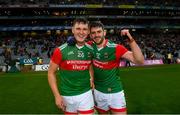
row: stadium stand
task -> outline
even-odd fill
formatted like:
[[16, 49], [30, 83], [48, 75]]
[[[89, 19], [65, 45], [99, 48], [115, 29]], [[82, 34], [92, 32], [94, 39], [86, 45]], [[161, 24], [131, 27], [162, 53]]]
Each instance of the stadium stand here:
[[[127, 48], [128, 46], [123, 38], [119, 35], [119, 31], [124, 28], [128, 28], [132, 33], [143, 52], [146, 64], [151, 66], [119, 68], [120, 77], [124, 86], [125, 96], [127, 99], [127, 114], [180, 114], [180, 103], [179, 99], [180, 95], [180, 35], [180, 0], [83, 0], [4, 0], [0, 0], [0, 114], [63, 114], [63, 111], [59, 110], [55, 105], [53, 96], [47, 81], [47, 72], [49, 65], [50, 57], [54, 48], [66, 42], [67, 38], [71, 35], [71, 25], [73, 20], [77, 17], [85, 17], [91, 21], [95, 20], [103, 23], [107, 32], [107, 37], [111, 40], [117, 43], [124, 44]], [[137, 66], [124, 60], [118, 65], [123, 66]], [[160, 65], [152, 65], [154, 64], [162, 64]]]
[[62, 0], [64, 1], [60, 0], [1, 0], [0, 4], [7, 5], [7, 4], [14, 5], [19, 4], [17, 5], [22, 4], [40, 4], [44, 5], [51, 4], [59, 4], [63, 5], [72, 4], [80, 5], [91, 4], [97, 4], [114, 5], [119, 5], [123, 4], [130, 5], [147, 5], [164, 6], [178, 6], [179, 3], [180, 5], [180, 2], [176, 0], [166, 0], [165, 2], [160, 0], [156, 1], [158, 0], [112, 0], [114, 1], [110, 0], [90, 0], [86, 1], [76, 0]]
[[[73, 20], [77, 17], [87, 17], [90, 21], [95, 20], [101, 21], [105, 26], [109, 38], [117, 43], [124, 43], [124, 42], [119, 35], [118, 31], [123, 28], [127, 28], [131, 30], [136, 38], [138, 43], [142, 49], [146, 59], [163, 59], [165, 63], [168, 63], [168, 55], [170, 52], [173, 56], [172, 63], [175, 63], [180, 56], [180, 35], [179, 33], [180, 25], [179, 21], [180, 17], [180, 10], [179, 8], [180, 2], [173, 0], [164, 2], [160, 1], [150, 0], [113, 0], [115, 1], [107, 0], [90, 0], [86, 1], [74, 0], [67, 0], [63, 1], [57, 0], [1, 0], [0, 3], [0, 58], [6, 60], [6, 61], [19, 59], [24, 58], [29, 58], [38, 57], [43, 59], [43, 63], [45, 64], [49, 63], [49, 59], [52, 52], [54, 48], [66, 42], [67, 37], [71, 34], [70, 28]], [[0, 65], [6, 65], [1, 61]]]

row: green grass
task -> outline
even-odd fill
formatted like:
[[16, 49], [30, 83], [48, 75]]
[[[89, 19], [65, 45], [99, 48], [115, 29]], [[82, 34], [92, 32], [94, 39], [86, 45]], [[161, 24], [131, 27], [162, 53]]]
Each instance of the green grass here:
[[[164, 113], [169, 114], [176, 113], [180, 113], [179, 107], [180, 107], [180, 65], [164, 65], [162, 66], [137, 67], [123, 68], [120, 69], [120, 74], [124, 87], [126, 97], [127, 101], [128, 113], [148, 113]], [[47, 72], [28, 72], [26, 73], [0, 73], [0, 113], [3, 114], [45, 114], [43, 113], [50, 114], [55, 114], [62, 113], [56, 107], [54, 103], [54, 98], [49, 87], [47, 80]]]
[[121, 69], [120, 72], [122, 76], [122, 80], [124, 85], [125, 92], [127, 100], [128, 113], [156, 113], [154, 114], [164, 113], [168, 114], [173, 113], [180, 113], [180, 84], [180, 65], [162, 65], [164, 66], [160, 66], [141, 68], [134, 68], [134, 67], [130, 69]]
[[45, 72], [37, 72], [31, 73], [27, 72], [29, 73], [9, 73], [1, 74], [0, 81], [0, 113], [19, 113], [17, 114], [24, 113], [60, 113], [54, 104], [54, 101], [53, 96], [48, 85], [47, 78], [47, 73]]

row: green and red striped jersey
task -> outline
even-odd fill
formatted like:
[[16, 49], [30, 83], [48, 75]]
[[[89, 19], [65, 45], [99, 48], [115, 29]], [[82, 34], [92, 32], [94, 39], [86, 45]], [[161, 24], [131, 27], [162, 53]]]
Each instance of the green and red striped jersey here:
[[59, 82], [59, 87], [61, 95], [65, 96], [69, 96], [78, 95], [90, 90], [90, 81], [89, 66], [91, 65], [92, 61], [92, 56], [93, 50], [91, 46], [87, 44], [86, 44], [80, 48], [81, 47], [75, 46], [68, 46], [67, 43], [66, 43], [55, 49], [51, 58], [51, 60], [55, 63], [59, 65], [59, 75], [58, 75], [60, 79]]
[[106, 93], [113, 93], [118, 92], [122, 90], [122, 87], [119, 75], [118, 74], [118, 70], [121, 56], [127, 52], [128, 51], [124, 46], [117, 44], [116, 44], [112, 42], [107, 39], [106, 40], [104, 47], [99, 49], [97, 48], [96, 44], [92, 44], [93, 50], [94, 48], [93, 53], [94, 57], [93, 59], [94, 77], [95, 88], [100, 91]]

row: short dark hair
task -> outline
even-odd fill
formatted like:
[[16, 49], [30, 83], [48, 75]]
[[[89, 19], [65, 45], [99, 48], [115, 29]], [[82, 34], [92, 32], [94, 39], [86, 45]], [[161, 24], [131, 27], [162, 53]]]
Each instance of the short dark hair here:
[[104, 31], [104, 25], [99, 21], [92, 21], [91, 23], [90, 21], [89, 28], [91, 31], [91, 28], [95, 27], [99, 27], [103, 29]]
[[76, 18], [73, 22], [73, 26], [77, 23], [89, 24], [89, 21], [85, 18]]

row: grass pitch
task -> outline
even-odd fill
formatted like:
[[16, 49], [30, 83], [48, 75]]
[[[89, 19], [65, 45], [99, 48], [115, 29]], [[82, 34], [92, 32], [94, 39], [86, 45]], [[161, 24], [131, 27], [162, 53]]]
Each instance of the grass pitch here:
[[[156, 66], [140, 67], [120, 68], [119, 71], [124, 87], [127, 103], [128, 113], [133, 114], [146, 114], [150, 113], [159, 114], [161, 113], [166, 114], [180, 113], [180, 99], [179, 101], [180, 95], [180, 64], [178, 65], [166, 65]], [[47, 72], [29, 72], [25, 73], [0, 73], [0, 114], [56, 114], [63, 113], [57, 109], [54, 102], [54, 98], [51, 92], [47, 79]]]

